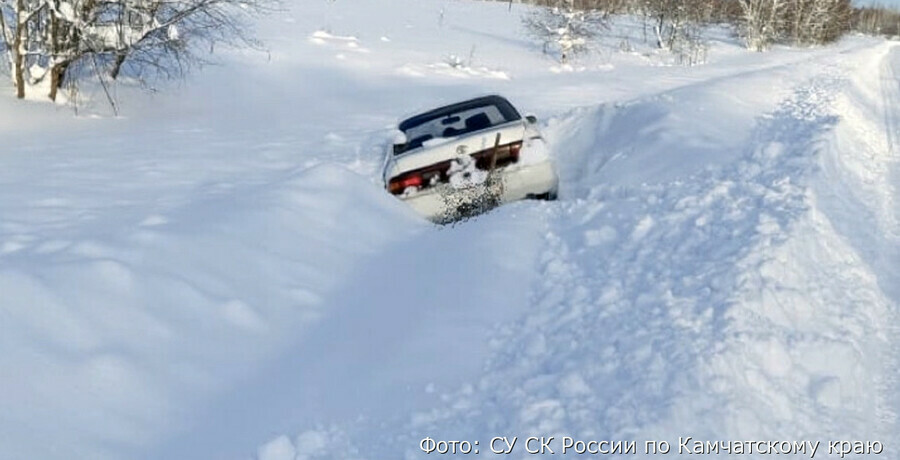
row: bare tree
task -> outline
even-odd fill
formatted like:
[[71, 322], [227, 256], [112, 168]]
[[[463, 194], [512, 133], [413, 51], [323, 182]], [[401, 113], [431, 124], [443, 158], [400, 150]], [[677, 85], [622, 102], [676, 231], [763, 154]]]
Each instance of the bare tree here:
[[793, 0], [787, 9], [783, 32], [786, 39], [797, 45], [816, 45], [828, 43], [837, 40], [849, 29], [853, 10], [851, 0]]
[[23, 98], [25, 94], [24, 76], [25, 72], [25, 57], [27, 53], [27, 25], [31, 18], [28, 10], [32, 5], [24, 0], [4, 0], [0, 4], [0, 30], [7, 56], [13, 82], [16, 87], [17, 97]]
[[855, 9], [852, 22], [853, 29], [860, 32], [868, 34], [894, 36], [900, 35], [900, 11], [889, 9], [882, 6], [874, 5], [876, 6], [863, 7]]
[[739, 28], [748, 48], [762, 52], [776, 42], [784, 42], [795, 45], [818, 45], [835, 41], [850, 29], [853, 11], [850, 0], [740, 0], [742, 14], [740, 19]]
[[545, 53], [551, 48], [556, 48], [559, 53], [560, 62], [566, 63], [572, 55], [588, 50], [588, 41], [598, 35], [602, 29], [606, 27], [605, 16], [598, 10], [580, 8], [574, 0], [555, 0], [551, 6], [546, 6], [531, 12], [524, 17], [523, 21], [529, 33], [543, 42]]
[[74, 85], [83, 77], [96, 76], [104, 86], [106, 79], [115, 79], [124, 73], [143, 82], [150, 75], [169, 77], [181, 75], [190, 67], [203, 62], [203, 52], [218, 43], [256, 44], [246, 32], [246, 20], [249, 16], [270, 9], [272, 0], [0, 0], [0, 37], [5, 45], [13, 79], [19, 99], [25, 97], [27, 88], [46, 87], [48, 98], [56, 100], [59, 89], [66, 83]]
[[655, 43], [658, 48], [670, 51], [675, 55], [679, 63], [692, 65], [705, 61], [706, 45], [703, 35], [704, 28], [713, 21], [717, 10], [717, 3], [712, 0], [636, 0], [639, 1], [637, 8], [644, 20], [645, 38], [647, 29], [651, 28], [654, 34]]
[[783, 26], [782, 22], [788, 7], [787, 0], [740, 0], [742, 14], [740, 20], [740, 29], [748, 48], [758, 51], [764, 51], [779, 39]]

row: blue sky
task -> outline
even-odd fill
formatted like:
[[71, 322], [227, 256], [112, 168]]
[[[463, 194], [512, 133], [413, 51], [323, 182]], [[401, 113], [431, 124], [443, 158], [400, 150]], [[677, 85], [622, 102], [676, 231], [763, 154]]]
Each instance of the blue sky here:
[[863, 5], [880, 4], [878, 5], [888, 6], [896, 8], [900, 8], [900, 0], [854, 0], [854, 3], [858, 5]]

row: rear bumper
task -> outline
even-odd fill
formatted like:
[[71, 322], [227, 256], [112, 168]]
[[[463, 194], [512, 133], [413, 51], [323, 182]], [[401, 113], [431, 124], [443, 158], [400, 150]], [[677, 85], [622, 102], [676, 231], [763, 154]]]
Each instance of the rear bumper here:
[[[520, 200], [535, 196], [547, 194], [555, 195], [558, 187], [558, 176], [551, 160], [543, 162], [504, 169], [501, 174], [503, 185], [502, 193], [500, 197], [501, 204]], [[458, 202], [452, 198], [457, 192], [453, 191], [447, 184], [407, 197], [400, 197], [421, 215], [432, 220], [439, 220], [448, 214], [448, 203]]]

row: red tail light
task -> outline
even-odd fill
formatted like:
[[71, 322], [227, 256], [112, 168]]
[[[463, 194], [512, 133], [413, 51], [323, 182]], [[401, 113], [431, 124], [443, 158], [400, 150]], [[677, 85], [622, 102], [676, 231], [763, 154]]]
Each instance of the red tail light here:
[[391, 194], [401, 194], [409, 187], [421, 187], [423, 183], [422, 175], [417, 174], [406, 174], [391, 180], [389, 186]]

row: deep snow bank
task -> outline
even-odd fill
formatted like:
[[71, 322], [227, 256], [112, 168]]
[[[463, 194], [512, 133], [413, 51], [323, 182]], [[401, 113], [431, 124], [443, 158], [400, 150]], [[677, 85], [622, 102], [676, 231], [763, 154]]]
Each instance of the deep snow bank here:
[[325, 301], [337, 280], [351, 269], [355, 259], [419, 227], [411, 214], [366, 181], [338, 166], [324, 166], [287, 174], [264, 187], [240, 184], [214, 191], [166, 214], [106, 216], [106, 221], [81, 228], [28, 227], [28, 216], [4, 216], [3, 229], [18, 231], [5, 241], [0, 259], [0, 290], [3, 294], [2, 368], [28, 371], [5, 373], [0, 382], [0, 403], [4, 408], [4, 428], [0, 434], [4, 458], [53, 458], [61, 454], [87, 458], [119, 458], [112, 452], [144, 450], [165, 430], [182, 429], [196, 423], [194, 411], [260, 366], [260, 361], [323, 314], [329, 306]]
[[[342, 278], [343, 289], [326, 298], [327, 309], [308, 331], [296, 331], [291, 342], [265, 366], [217, 399], [210, 411], [197, 417], [198, 423], [178, 437], [155, 448], [144, 458], [237, 458], [274, 433], [337, 426], [348, 422], [367, 427], [364, 435], [377, 438], [392, 430], [393, 414], [410, 412], [432, 405], [438, 393], [454, 389], [482, 371], [488, 342], [498, 326], [522, 315], [533, 278], [531, 267], [542, 239], [534, 228], [541, 215], [530, 208], [498, 216], [490, 216], [458, 228], [426, 229], [410, 234], [409, 230], [397, 230], [397, 239], [369, 258], [358, 259], [353, 271]], [[344, 457], [345, 449], [329, 450]], [[362, 225], [353, 227], [354, 231], [365, 233]]]
[[[890, 144], [894, 130], [893, 94], [895, 47], [867, 44], [848, 56], [833, 56], [689, 86], [632, 102], [578, 110], [549, 124], [548, 132], [561, 163], [564, 200], [545, 214], [545, 242], [527, 312], [498, 331], [482, 375], [453, 392], [441, 393], [437, 407], [415, 413], [398, 428], [344, 423], [305, 431], [295, 438], [280, 437], [260, 448], [259, 459], [320, 458], [379, 458], [403, 452], [405, 458], [425, 458], [417, 444], [422, 438], [480, 440], [482, 457], [492, 457], [486, 446], [492, 436], [547, 436], [626, 441], [666, 440], [676, 447], [679, 435], [701, 440], [779, 440], [821, 442], [819, 455], [826, 455], [829, 440], [881, 441], [888, 457], [896, 454], [896, 263], [896, 191], [889, 183], [897, 168], [896, 153]], [[792, 84], [761, 99], [760, 89], [782, 79]], [[351, 446], [340, 453], [326, 446]]]

